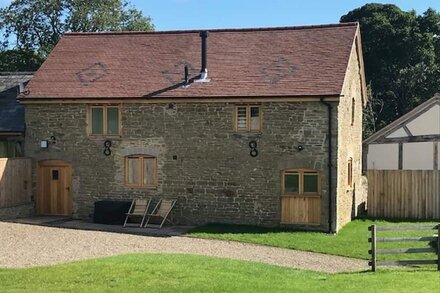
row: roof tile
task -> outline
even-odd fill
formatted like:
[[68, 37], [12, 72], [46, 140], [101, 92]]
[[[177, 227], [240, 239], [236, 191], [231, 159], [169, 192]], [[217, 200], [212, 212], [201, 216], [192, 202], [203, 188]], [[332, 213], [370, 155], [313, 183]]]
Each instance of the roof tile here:
[[189, 66], [191, 76], [199, 75], [201, 50], [199, 31], [100, 33], [76, 33], [66, 34], [56, 46], [46, 61], [36, 73], [27, 88], [30, 92], [25, 98], [133, 98], [149, 96], [160, 97], [226, 97], [340, 95], [349, 57], [357, 28], [357, 23], [320, 26], [258, 29], [211, 30], [208, 39], [208, 50], [207, 55], [209, 83], [193, 83], [189, 88], [168, 89], [184, 80], [184, 65]]

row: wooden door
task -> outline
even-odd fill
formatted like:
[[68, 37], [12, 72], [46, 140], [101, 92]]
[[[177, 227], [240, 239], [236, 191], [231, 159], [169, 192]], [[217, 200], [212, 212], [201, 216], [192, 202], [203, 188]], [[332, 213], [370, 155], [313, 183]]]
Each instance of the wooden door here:
[[281, 196], [281, 224], [297, 224], [316, 225], [320, 225], [320, 210], [321, 200], [319, 196]]
[[281, 224], [320, 225], [321, 203], [321, 177], [319, 171], [308, 169], [289, 169], [281, 171]]
[[72, 215], [72, 206], [71, 185], [72, 181], [71, 176], [71, 165], [67, 162], [54, 160], [40, 162], [38, 168], [38, 189], [37, 206], [38, 214], [43, 215]]

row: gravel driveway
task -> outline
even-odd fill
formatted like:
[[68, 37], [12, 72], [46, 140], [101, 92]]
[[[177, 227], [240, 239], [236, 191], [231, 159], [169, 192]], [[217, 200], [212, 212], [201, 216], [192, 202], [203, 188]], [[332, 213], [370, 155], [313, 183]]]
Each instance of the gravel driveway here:
[[350, 271], [357, 271], [367, 269], [367, 261], [348, 258], [294, 250], [225, 241], [201, 239], [186, 237], [153, 237], [91, 231], [65, 229], [13, 223], [0, 222], [0, 267], [16, 268], [48, 265], [78, 260], [130, 253], [140, 253], [144, 252], [157, 253], [177, 253], [212, 256], [259, 262], [275, 265], [331, 273]]

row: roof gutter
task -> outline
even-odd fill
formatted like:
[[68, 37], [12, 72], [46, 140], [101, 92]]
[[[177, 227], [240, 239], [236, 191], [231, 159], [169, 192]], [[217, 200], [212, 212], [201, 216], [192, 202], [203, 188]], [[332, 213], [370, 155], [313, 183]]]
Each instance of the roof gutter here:
[[[200, 96], [186, 96], [158, 95], [154, 92], [149, 94], [141, 96], [119, 96], [113, 97], [104, 96], [76, 97], [43, 97], [39, 96], [31, 97], [27, 95], [20, 94], [17, 100], [22, 104], [27, 103], [39, 102], [48, 103], [61, 103], [59, 101], [71, 103], [88, 103], [93, 102], [100, 103], [100, 102], [104, 103], [109, 101], [120, 102], [128, 101], [132, 102], [136, 100], [144, 101], [147, 96], [148, 100], [160, 102], [164, 100], [169, 104], [169, 100], [173, 100], [173, 102], [179, 102], [184, 103], [189, 100], [191, 101], [196, 100], [203, 102], [215, 102], [234, 101], [246, 103], [247, 102], [256, 102], [256, 103], [264, 101], [281, 102], [288, 102], [297, 101], [295, 102], [308, 101], [319, 102], [322, 95], [300, 95], [296, 96], [288, 95], [254, 95], [250, 96], [236, 95], [231, 96], [226, 95]], [[325, 101], [338, 102], [341, 95], [330, 94], [326, 96]], [[188, 78], [188, 83], [192, 83], [196, 79], [200, 78], [200, 74], [192, 78]], [[175, 88], [186, 85], [184, 80], [173, 87], [177, 87]]]
[[[328, 111], [328, 129], [327, 133], [328, 139], [328, 234], [335, 234], [335, 229], [333, 226], [333, 220], [332, 222], [333, 215], [332, 211], [333, 207], [332, 196], [332, 144], [332, 105], [326, 101], [321, 97], [320, 102], [326, 106]], [[335, 203], [336, 201], [336, 193], [335, 195]]]

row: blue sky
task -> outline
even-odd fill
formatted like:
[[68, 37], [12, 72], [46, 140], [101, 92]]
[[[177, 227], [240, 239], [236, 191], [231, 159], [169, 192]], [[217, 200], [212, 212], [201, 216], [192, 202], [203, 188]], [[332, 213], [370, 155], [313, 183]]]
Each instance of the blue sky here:
[[231, 28], [254, 27], [283, 26], [335, 23], [339, 22], [340, 17], [349, 11], [370, 2], [395, 4], [405, 11], [414, 9], [420, 14], [430, 7], [440, 11], [440, 0], [417, 0], [383, 1], [333, 0], [232, 0], [133, 0], [130, 2], [147, 15], [152, 17], [157, 30], [169, 30], [211, 28]]
[[[212, 28], [233, 28], [279, 26], [337, 23], [342, 15], [353, 9], [370, 2], [389, 3], [395, 4], [405, 11], [415, 9], [420, 15], [430, 6], [440, 12], [440, 0], [416, 0], [382, 1], [335, 0], [236, 0], [133, 0], [129, 1], [137, 8], [142, 10], [144, 14], [152, 17], [157, 30], [170, 30]], [[0, 0], [0, 7], [10, 4], [11, 0]]]

